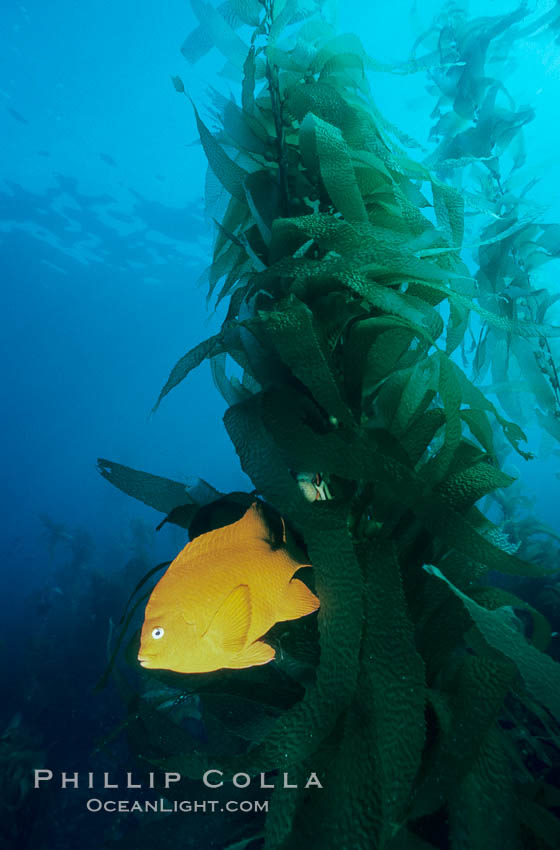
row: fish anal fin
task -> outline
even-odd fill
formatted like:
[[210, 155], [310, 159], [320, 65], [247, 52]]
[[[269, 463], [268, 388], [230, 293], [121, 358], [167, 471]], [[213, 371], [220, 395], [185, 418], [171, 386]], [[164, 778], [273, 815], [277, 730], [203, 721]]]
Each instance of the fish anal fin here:
[[266, 664], [274, 659], [275, 655], [275, 650], [270, 646], [262, 641], [256, 641], [247, 647], [235, 658], [228, 661], [227, 668], [245, 668], [253, 666]]
[[216, 611], [206, 631], [202, 637], [218, 648], [223, 649], [228, 652], [236, 653], [242, 650], [246, 643], [251, 621], [251, 604], [250, 591], [248, 585], [238, 585], [229, 594]]
[[319, 600], [311, 590], [300, 579], [294, 578], [288, 584], [281, 603], [280, 609], [277, 613], [277, 617], [278, 621], [296, 619], [311, 613], [319, 608], [320, 604]]

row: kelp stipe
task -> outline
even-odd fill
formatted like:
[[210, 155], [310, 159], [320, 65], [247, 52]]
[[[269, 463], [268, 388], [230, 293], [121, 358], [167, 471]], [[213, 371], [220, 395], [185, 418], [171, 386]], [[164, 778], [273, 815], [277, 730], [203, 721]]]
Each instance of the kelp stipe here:
[[[256, 490], [304, 536], [321, 605], [318, 615], [319, 662], [305, 688], [273, 666], [242, 674], [182, 677], [200, 696], [212, 741], [205, 746], [158, 712], [142, 711], [134, 746], [152, 764], [197, 779], [210, 766], [231, 773], [287, 772], [300, 783], [296, 790], [275, 789], [265, 824], [265, 850], [453, 847], [462, 850], [557, 846], [560, 825], [549, 809], [558, 802], [536, 740], [541, 737], [558, 747], [560, 668], [545, 654], [548, 626], [540, 614], [515, 596], [482, 582], [490, 569], [521, 576], [544, 572], [513, 554], [475, 503], [514, 480], [499, 469], [493, 452], [496, 429], [524, 456], [524, 434], [469, 380], [454, 358], [469, 327], [470, 314], [516, 339], [551, 338], [559, 329], [544, 325], [541, 316], [500, 314], [480, 296], [461, 255], [464, 225], [463, 196], [402, 150], [407, 141], [379, 115], [369, 92], [365, 68], [377, 68], [354, 34], [338, 35], [314, 2], [226, 2], [216, 9], [199, 1], [192, 4], [200, 25], [184, 44], [182, 53], [193, 63], [214, 45], [225, 55], [227, 73], [241, 80], [241, 104], [211, 92], [217, 126], [212, 130], [194, 113], [209, 164], [209, 213], [218, 218], [212, 263], [207, 273], [210, 294], [230, 301], [221, 331], [186, 354], [173, 368], [157, 404], [206, 358], [213, 362], [215, 378], [230, 405], [224, 424]], [[311, 469], [328, 476], [332, 501], [305, 501], [293, 473]], [[248, 715], [243, 737], [231, 728], [217, 732], [216, 713], [240, 698]], [[305, 791], [302, 780], [316, 770], [324, 788]], [[242, 369], [242, 380], [227, 377], [228, 357]], [[524, 635], [523, 610], [533, 621], [530, 639]], [[524, 722], [524, 751], [518, 746]]]

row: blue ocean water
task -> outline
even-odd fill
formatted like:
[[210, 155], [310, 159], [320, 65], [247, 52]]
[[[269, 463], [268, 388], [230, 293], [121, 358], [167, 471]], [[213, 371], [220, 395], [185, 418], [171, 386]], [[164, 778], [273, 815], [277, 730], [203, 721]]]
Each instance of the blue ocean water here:
[[[203, 215], [205, 161], [189, 102], [172, 88], [171, 76], [181, 74], [194, 97], [204, 101], [208, 82], [227, 92], [235, 87], [218, 74], [221, 64], [212, 53], [195, 69], [189, 68], [179, 50], [196, 20], [187, 3], [97, 2], [30, 2], [3, 4], [3, 48], [0, 54], [0, 269], [3, 299], [1, 344], [3, 369], [2, 594], [5, 627], [0, 649], [5, 696], [0, 711], [0, 729], [18, 712], [43, 741], [39, 746], [66, 749], [60, 742], [66, 712], [78, 718], [72, 733], [75, 748], [85, 754], [94, 737], [87, 725], [89, 691], [102, 671], [110, 619], [119, 620], [128, 587], [125, 567], [134, 555], [149, 566], [174, 555], [184, 538], [170, 525], [155, 533], [159, 515], [109, 486], [94, 465], [99, 456], [180, 481], [198, 475], [223, 492], [251, 489], [221, 422], [226, 406], [204, 364], [151, 415], [151, 409], [173, 364], [184, 352], [217, 329], [224, 312], [207, 310], [205, 288], [195, 285], [210, 259], [212, 227]], [[519, 46], [507, 80], [516, 102], [534, 105], [537, 117], [525, 128], [527, 176], [540, 178], [532, 197], [546, 208], [546, 220], [560, 221], [557, 102], [560, 86], [559, 48], [529, 40]], [[386, 63], [405, 61], [414, 42], [441, 9], [441, 3], [400, 0], [377, 6], [350, 0], [339, 10], [339, 28], [359, 32], [369, 54]], [[373, 89], [380, 111], [395, 124], [427, 146], [432, 105], [424, 74], [373, 74]], [[554, 451], [539, 462], [512, 461], [540, 519], [560, 534], [558, 453]], [[470, 2], [471, 16], [505, 14], [518, 6], [512, 2]], [[63, 695], [58, 707], [60, 725], [45, 693], [49, 683]], [[527, 436], [537, 452], [544, 435], [536, 429]], [[72, 705], [67, 704], [71, 680], [78, 682], [79, 693]], [[107, 727], [102, 710], [93, 723], [97, 735]], [[91, 611], [80, 608], [92, 594], [100, 594]], [[110, 703], [106, 716], [118, 718], [118, 704]], [[553, 3], [531, 4], [544, 12]]]

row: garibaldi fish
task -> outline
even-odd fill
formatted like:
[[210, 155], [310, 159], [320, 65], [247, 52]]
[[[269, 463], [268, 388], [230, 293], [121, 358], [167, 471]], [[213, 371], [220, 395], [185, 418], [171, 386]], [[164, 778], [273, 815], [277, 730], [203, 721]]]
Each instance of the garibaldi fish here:
[[223, 668], [243, 668], [267, 663], [275, 657], [275, 650], [260, 639], [276, 622], [300, 618], [319, 608], [319, 599], [293, 574], [304, 565], [293, 559], [284, 546], [273, 548], [269, 529], [258, 503], [254, 501], [239, 521], [200, 535], [186, 545], [174, 560], [153, 590], [146, 607], [138, 658], [142, 666], [185, 673], [208, 672]]

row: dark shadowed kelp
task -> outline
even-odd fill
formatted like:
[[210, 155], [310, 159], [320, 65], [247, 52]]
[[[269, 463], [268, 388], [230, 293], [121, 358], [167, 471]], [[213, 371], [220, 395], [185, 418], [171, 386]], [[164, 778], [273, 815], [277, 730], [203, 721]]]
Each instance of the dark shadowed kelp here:
[[[194, 63], [214, 45], [225, 55], [227, 73], [241, 81], [241, 104], [212, 91], [213, 128], [194, 110], [202, 144], [209, 162], [209, 212], [217, 218], [213, 259], [207, 275], [211, 295], [229, 302], [221, 331], [186, 354], [173, 369], [157, 403], [206, 358], [213, 362], [216, 381], [230, 406], [224, 421], [242, 464], [258, 492], [304, 538], [319, 598], [318, 633], [300, 636], [318, 660], [305, 683], [274, 665], [242, 673], [181, 677], [181, 684], [198, 693], [211, 740], [205, 744], [141, 700], [131, 725], [131, 744], [150, 763], [195, 779], [210, 766], [231, 774], [285, 771], [299, 778], [317, 770], [324, 790], [275, 790], [264, 829], [266, 850], [451, 847], [462, 850], [556, 846], [560, 825], [550, 810], [558, 801], [536, 739], [544, 737], [558, 748], [560, 669], [544, 652], [549, 637], [543, 616], [512, 594], [483, 584], [488, 571], [537, 576], [545, 570], [519, 558], [475, 503], [514, 480], [499, 469], [493, 445], [498, 430], [523, 457], [524, 434], [470, 380], [454, 358], [473, 318], [513, 340], [550, 339], [559, 329], [544, 324], [544, 313], [497, 311], [461, 259], [464, 224], [464, 195], [405, 153], [403, 138], [378, 114], [364, 70], [373, 66], [355, 35], [338, 35], [314, 2], [226, 2], [217, 9], [198, 1], [192, 4], [200, 25], [182, 46], [185, 57]], [[167, 498], [175, 486], [120, 467], [117, 485], [172, 516], [175, 506]], [[464, 44], [486, 46], [524, 17], [521, 10], [506, 19], [467, 27]], [[308, 503], [294, 478], [302, 470], [317, 470], [328, 479], [332, 500]], [[462, 73], [453, 107], [468, 118], [483, 92], [472, 83], [469, 65]], [[248, 713], [243, 735], [216, 720], [235, 697]], [[243, 377], [228, 377], [230, 360], [236, 364]], [[526, 636], [523, 614], [533, 619], [533, 630]], [[184, 93], [183, 81], [173, 78], [176, 91]], [[490, 234], [485, 245], [502, 244]]]

